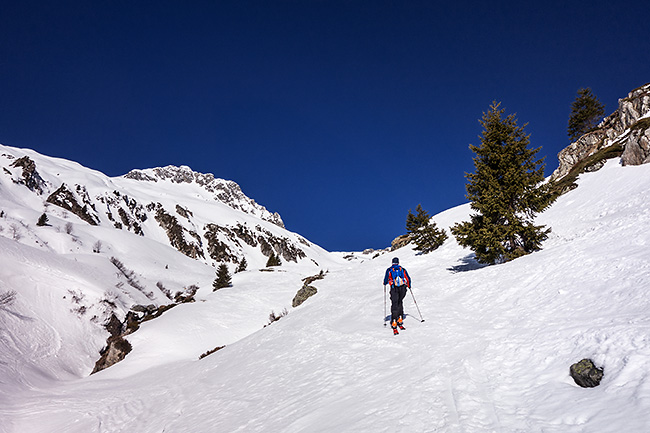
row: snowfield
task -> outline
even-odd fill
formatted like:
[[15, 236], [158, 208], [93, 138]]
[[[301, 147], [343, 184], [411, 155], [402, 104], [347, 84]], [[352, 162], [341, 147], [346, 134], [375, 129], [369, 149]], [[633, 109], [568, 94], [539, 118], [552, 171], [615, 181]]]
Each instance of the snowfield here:
[[[435, 252], [420, 256], [407, 247], [391, 253], [355, 254], [356, 260], [342, 261], [343, 253], [323, 254], [317, 267], [307, 259], [266, 273], [253, 268], [233, 276], [233, 287], [212, 292], [213, 268], [149, 242], [150, 249], [130, 258], [130, 267], [148, 269], [151, 254], [170, 266], [165, 281], [191, 281], [200, 287], [195, 303], [178, 305], [128, 337], [134, 349], [123, 361], [89, 377], [107, 333], [99, 326], [82, 319], [57, 298], [74, 292], [101, 299], [115, 271], [96, 255], [78, 253], [58, 254], [14, 241], [5, 228], [0, 237], [0, 291], [16, 290], [16, 303], [0, 308], [0, 433], [108, 432], [173, 433], [235, 432], [503, 432], [611, 433], [650, 432], [650, 165], [626, 168], [611, 160], [598, 172], [581, 175], [578, 188], [566, 194], [536, 220], [554, 230], [541, 251], [502, 265], [482, 267], [451, 238]], [[405, 298], [406, 329], [395, 337], [385, 323], [383, 275], [395, 255], [413, 278], [413, 290]], [[587, 357], [605, 370], [602, 385], [590, 389], [578, 388], [569, 374], [569, 366]], [[327, 277], [313, 283], [319, 293], [294, 310], [290, 304], [304, 277], [316, 274], [322, 268]], [[443, 229], [468, 217], [469, 204], [438, 214], [433, 218]], [[264, 328], [271, 310], [280, 313], [285, 307], [290, 314]], [[199, 355], [222, 344], [224, 348], [200, 360]]]

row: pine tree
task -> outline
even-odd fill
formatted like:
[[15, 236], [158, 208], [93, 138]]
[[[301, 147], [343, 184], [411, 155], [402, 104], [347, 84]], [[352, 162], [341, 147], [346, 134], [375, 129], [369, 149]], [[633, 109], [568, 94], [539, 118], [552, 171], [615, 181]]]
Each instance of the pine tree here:
[[235, 272], [236, 273], [245, 271], [247, 268], [247, 262], [245, 257], [244, 257], [238, 266]]
[[407, 233], [412, 233], [421, 227], [425, 226], [429, 221], [430, 217], [428, 214], [428, 212], [422, 209], [421, 204], [418, 204], [416, 208], [417, 215], [414, 215], [409, 208], [406, 224]]
[[266, 264], [266, 267], [279, 266], [282, 264], [280, 258], [275, 253], [271, 253], [268, 260]]
[[435, 222], [430, 223], [430, 217], [427, 211], [423, 210], [420, 203], [416, 208], [417, 215], [413, 215], [410, 209], [408, 212], [406, 226], [408, 232], [416, 245], [415, 250], [420, 251], [425, 254], [433, 251], [443, 244], [448, 237], [445, 231], [438, 228]]
[[231, 287], [231, 276], [229, 272], [227, 264], [222, 263], [218, 268], [216, 278], [213, 283], [213, 291], [226, 287]]
[[448, 237], [444, 229], [439, 229], [434, 221], [431, 223], [419, 228], [413, 235], [413, 240], [416, 245], [415, 250], [426, 254], [435, 250], [443, 244]]
[[39, 218], [36, 224], [38, 226], [46, 226], [49, 220], [48, 216], [44, 213], [39, 217]]
[[572, 105], [571, 114], [568, 123], [567, 133], [572, 143], [586, 133], [596, 128], [603, 117], [604, 113], [604, 106], [592, 92], [590, 88], [582, 88], [578, 90], [576, 98]]
[[543, 159], [534, 160], [539, 149], [528, 149], [529, 135], [525, 134], [524, 127], [517, 126], [517, 120], [514, 114], [502, 117], [505, 110], [495, 101], [479, 122], [483, 127], [480, 146], [470, 145], [470, 149], [476, 154], [474, 160], [475, 172], [468, 174], [467, 197], [471, 203], [471, 208], [478, 213], [470, 215], [471, 221], [457, 224], [452, 227], [451, 231], [461, 245], [473, 250], [479, 262], [491, 264], [506, 261], [540, 249], [550, 230], [532, 223], [536, 213], [542, 211], [550, 205], [552, 198], [548, 184], [540, 184], [544, 179], [544, 168]]

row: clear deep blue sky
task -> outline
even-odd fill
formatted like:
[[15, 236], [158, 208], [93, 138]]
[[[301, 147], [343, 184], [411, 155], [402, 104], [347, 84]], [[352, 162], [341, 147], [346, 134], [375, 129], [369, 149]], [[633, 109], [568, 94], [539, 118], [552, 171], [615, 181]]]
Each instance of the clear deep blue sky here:
[[332, 251], [387, 247], [393, 238], [405, 232], [406, 212], [420, 203], [431, 215], [465, 202], [465, 172], [474, 171], [469, 143], [476, 144], [481, 130], [478, 120], [494, 99], [527, 126], [533, 148], [541, 146], [540, 156], [546, 156], [546, 174], [557, 168], [557, 152], [567, 145], [566, 127], [572, 101], [580, 87], [591, 87], [610, 114], [629, 91], [650, 81], [650, 55], [648, 35], [650, 4], [646, 1], [472, 1], [342, 1], [306, 0], [151, 2], [125, 1], [25, 1], [4, 1], [0, 6], [0, 143], [72, 160], [114, 177], [135, 169], [178, 164], [238, 182], [246, 194], [282, 216], [288, 228]]

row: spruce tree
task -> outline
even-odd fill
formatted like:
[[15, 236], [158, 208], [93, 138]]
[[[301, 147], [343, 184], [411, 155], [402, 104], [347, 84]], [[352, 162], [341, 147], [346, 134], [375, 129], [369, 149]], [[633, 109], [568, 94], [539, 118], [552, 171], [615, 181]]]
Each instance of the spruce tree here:
[[525, 134], [524, 127], [517, 126], [517, 120], [514, 114], [503, 117], [505, 110], [495, 101], [479, 122], [483, 127], [480, 146], [470, 145], [470, 149], [476, 154], [474, 160], [475, 172], [467, 174], [467, 196], [475, 213], [470, 216], [471, 221], [456, 224], [451, 229], [459, 244], [473, 250], [479, 262], [490, 264], [507, 261], [540, 249], [550, 230], [533, 224], [535, 214], [542, 211], [550, 205], [552, 198], [548, 184], [541, 183], [544, 179], [544, 168], [543, 159], [535, 160], [536, 155], [540, 148], [529, 150], [529, 135]]
[[415, 216], [409, 208], [406, 224], [407, 233], [412, 233], [421, 227], [425, 226], [429, 221], [430, 217], [428, 214], [428, 212], [422, 209], [421, 204], [418, 204], [416, 208], [417, 213]]
[[244, 271], [247, 269], [247, 262], [245, 257], [244, 257], [238, 266], [235, 272], [236, 273]]
[[583, 135], [595, 129], [604, 116], [604, 106], [592, 92], [590, 88], [582, 88], [578, 90], [576, 98], [572, 105], [571, 113], [568, 123], [567, 133], [571, 142], [573, 142]]
[[416, 245], [415, 250], [420, 251], [425, 254], [433, 251], [443, 244], [448, 237], [445, 231], [438, 228], [435, 222], [430, 223], [430, 217], [427, 211], [423, 210], [420, 203], [416, 208], [417, 215], [413, 215], [410, 209], [407, 217], [406, 228], [412, 239]]
[[448, 237], [444, 229], [439, 229], [434, 221], [431, 223], [419, 228], [413, 235], [413, 240], [416, 245], [415, 250], [426, 254], [435, 250], [443, 244]]
[[46, 226], [49, 220], [48, 216], [44, 213], [39, 217], [39, 218], [36, 224], [38, 226]]
[[228, 269], [227, 265], [222, 263], [218, 268], [216, 278], [213, 283], [213, 291], [226, 287], [231, 287], [231, 276]]

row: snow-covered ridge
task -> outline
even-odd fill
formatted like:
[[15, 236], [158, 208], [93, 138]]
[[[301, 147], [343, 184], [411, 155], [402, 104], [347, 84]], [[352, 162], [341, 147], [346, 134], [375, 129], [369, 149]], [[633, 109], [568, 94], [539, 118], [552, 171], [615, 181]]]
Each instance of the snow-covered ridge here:
[[280, 216], [277, 212], [273, 213], [269, 212], [264, 206], [260, 205], [243, 193], [239, 185], [234, 181], [217, 178], [211, 173], [206, 174], [193, 171], [190, 167], [186, 166], [170, 166], [147, 169], [138, 169], [132, 170], [124, 176], [124, 178], [150, 182], [167, 181], [174, 183], [183, 183], [199, 185], [207, 191], [214, 194], [214, 199], [222, 202], [233, 208], [259, 217], [264, 220], [272, 222], [277, 225], [284, 228], [284, 224]]
[[[25, 220], [25, 216], [16, 220], [33, 223], [42, 215], [54, 222], [54, 218], [71, 220], [60, 225], [79, 225], [87, 230], [87, 225], [122, 230], [166, 244], [192, 258], [213, 266], [223, 262], [236, 266], [245, 259], [252, 267], [263, 267], [270, 254], [275, 253], [285, 262], [295, 262], [310, 258], [316, 263], [324, 251], [297, 234], [287, 231], [279, 215], [271, 212], [244, 194], [238, 184], [232, 181], [216, 178], [211, 174], [198, 173], [185, 166], [178, 167], [172, 166], [142, 170], [134, 170], [124, 176], [111, 178], [73, 162], [41, 155], [31, 150], [0, 146], [0, 182], [8, 186], [0, 192], [0, 207], [5, 202], [5, 214], [8, 218], [27, 213], [31, 215]], [[33, 237], [34, 229], [23, 226], [24, 238]], [[103, 240], [106, 247], [112, 243], [108, 240]], [[37, 231], [46, 231], [50, 224]]]

